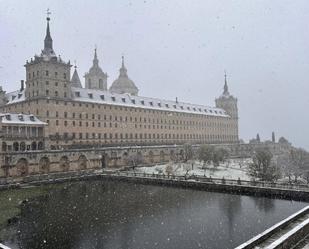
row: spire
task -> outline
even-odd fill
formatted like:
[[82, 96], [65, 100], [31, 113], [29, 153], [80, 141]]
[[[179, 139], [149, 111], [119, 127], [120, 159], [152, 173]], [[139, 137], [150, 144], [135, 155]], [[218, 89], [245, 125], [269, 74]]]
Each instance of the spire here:
[[76, 63], [75, 61], [74, 71], [71, 81], [71, 85], [74, 87], [82, 88], [81, 82], [78, 74], [77, 69]]
[[97, 48], [95, 45], [95, 50], [93, 62], [93, 66], [98, 67], [99, 61], [97, 57]]
[[124, 64], [124, 57], [122, 54], [122, 65], [120, 69], [120, 76], [124, 77], [128, 77], [127, 74], [127, 70]]
[[47, 9], [47, 19], [46, 17], [47, 22], [46, 35], [44, 41], [44, 47], [43, 54], [48, 55], [55, 55], [54, 51], [53, 50], [53, 41], [50, 34], [50, 28], [49, 23], [50, 19], [49, 15], [52, 13], [48, 10], [50, 9]]
[[225, 95], [229, 95], [228, 87], [227, 83], [227, 79], [226, 70], [224, 76], [225, 79], [224, 90], [223, 94]]

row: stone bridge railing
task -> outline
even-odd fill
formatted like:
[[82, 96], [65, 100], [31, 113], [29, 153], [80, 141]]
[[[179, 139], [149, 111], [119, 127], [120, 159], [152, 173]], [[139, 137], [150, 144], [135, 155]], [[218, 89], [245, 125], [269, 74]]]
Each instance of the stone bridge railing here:
[[292, 199], [295, 200], [309, 201], [309, 186], [305, 185], [291, 184], [275, 183], [256, 181], [247, 181], [239, 179], [235, 180], [230, 179], [205, 177], [201, 176], [177, 175], [151, 174], [133, 172], [135, 171], [103, 170], [86, 169], [86, 170], [63, 172], [57, 172], [45, 174], [31, 175], [18, 178], [14, 177], [8, 178], [0, 178], [0, 187], [6, 188], [8, 186], [18, 186], [21, 184], [36, 184], [53, 183], [69, 181], [90, 180], [111, 180], [128, 181], [145, 184], [191, 188], [201, 190], [212, 191], [245, 195], [264, 196], [274, 198]]

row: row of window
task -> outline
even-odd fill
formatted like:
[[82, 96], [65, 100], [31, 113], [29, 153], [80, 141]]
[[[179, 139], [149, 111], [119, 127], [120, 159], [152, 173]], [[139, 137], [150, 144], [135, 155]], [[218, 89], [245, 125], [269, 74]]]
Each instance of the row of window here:
[[[32, 78], [34, 78], [40, 76], [40, 71], [36, 71], [36, 74], [33, 70], [32, 74]], [[50, 74], [48, 70], [46, 70], [44, 74], [42, 71], [42, 76], [50, 76]], [[65, 73], [63, 73], [63, 79], [67, 79], [67, 74]], [[58, 76], [58, 72], [54, 72], [54, 77], [57, 78]], [[31, 79], [31, 72], [29, 72], [28, 75], [28, 79]]]
[[[179, 126], [163, 125], [153, 125], [155, 124], [150, 125], [134, 124], [134, 128], [155, 129], [182, 130], [188, 130], [193, 129], [202, 130], [206, 130], [206, 128], [212, 130], [221, 130], [227, 127], [222, 127], [221, 125], [208, 128], [209, 127], [198, 127], [198, 128], [190, 126], [183, 126], [177, 127]], [[120, 127], [124, 128], [128, 129], [129, 127], [126, 126], [124, 127], [120, 124], [116, 123], [111, 123], [103, 122], [101, 126], [101, 122], [98, 122], [78, 121], [73, 120], [70, 124], [74, 127], [78, 126], [81, 127], [84, 125], [85, 127], [102, 127], [107, 128], [105, 127], [116, 128], [120, 128]], [[64, 119], [63, 124], [66, 128], [69, 124], [69, 123], [66, 119], [65, 121]], [[59, 120], [56, 120], [55, 123], [56, 126], [59, 126], [60, 124]], [[47, 123], [50, 124], [50, 120], [46, 120]], [[227, 129], [224, 129], [223, 132], [227, 132]]]
[[[157, 134], [137, 133], [132, 134], [134, 133], [127, 134], [129, 133], [101, 133], [71, 133], [71, 138], [74, 139], [109, 139], [188, 139], [211, 140], [216, 140], [221, 141], [237, 139], [237, 136], [229, 135], [221, 135], [215, 134], [217, 135], [207, 134]], [[65, 138], [69, 138], [70, 137], [69, 133], [63, 133], [63, 137]], [[59, 133], [55, 133], [56, 137], [60, 137]]]

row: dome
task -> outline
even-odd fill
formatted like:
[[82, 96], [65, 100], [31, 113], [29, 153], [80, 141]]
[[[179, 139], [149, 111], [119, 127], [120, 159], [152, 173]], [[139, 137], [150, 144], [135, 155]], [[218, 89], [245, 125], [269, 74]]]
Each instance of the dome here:
[[124, 65], [124, 59], [122, 56], [122, 67], [120, 68], [120, 72], [119, 76], [112, 84], [109, 90], [113, 93], [117, 93], [121, 94], [126, 93], [133, 95], [137, 95], [138, 93], [138, 89], [133, 81], [129, 78], [127, 74], [127, 70]]

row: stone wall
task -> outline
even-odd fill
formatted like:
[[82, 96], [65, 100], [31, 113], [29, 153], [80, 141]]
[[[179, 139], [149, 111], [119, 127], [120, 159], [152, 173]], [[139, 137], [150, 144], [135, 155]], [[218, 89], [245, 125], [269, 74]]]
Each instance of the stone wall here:
[[51, 172], [75, 171], [87, 169], [118, 168], [125, 166], [137, 166], [137, 164], [150, 165], [157, 163], [164, 163], [171, 160], [175, 161], [183, 159], [184, 154], [182, 146], [147, 146], [143, 147], [123, 147], [115, 148], [113, 147], [107, 148], [75, 150], [51, 151], [36, 151], [15, 153], [13, 152], [0, 154], [1, 165], [0, 172], [0, 177], [19, 177], [36, 174], [45, 174]]

